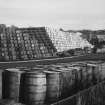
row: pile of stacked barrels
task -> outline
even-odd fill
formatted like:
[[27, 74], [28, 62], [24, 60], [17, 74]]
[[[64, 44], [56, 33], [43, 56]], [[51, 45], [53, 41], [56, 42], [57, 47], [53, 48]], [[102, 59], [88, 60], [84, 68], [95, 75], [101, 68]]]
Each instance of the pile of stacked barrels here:
[[[87, 51], [84, 53], [91, 53], [91, 48], [93, 48], [93, 44], [92, 46], [86, 39], [82, 38], [82, 34], [78, 32], [67, 32], [52, 28], [47, 27], [45, 28], [47, 33], [48, 33], [48, 35], [50, 38], [52, 42], [57, 50], [57, 52], [61, 52], [71, 50], [75, 50], [73, 51], [77, 53], [74, 53], [74, 55], [81, 55], [86, 48], [87, 48]], [[79, 50], [77, 51], [77, 49], [81, 49]]]
[[14, 26], [8, 27], [7, 27], [4, 25], [0, 25], [0, 61], [9, 61], [24, 60], [28, 60], [38, 58], [42, 58], [54, 56], [54, 54], [56, 51], [56, 50], [47, 34], [47, 33], [44, 27], [28, 28], [18, 28]]
[[3, 79], [3, 90], [2, 97], [5, 99], [9, 99], [17, 101], [15, 102], [20, 102], [27, 105], [44, 105], [53, 103], [63, 99], [69, 97], [78, 92], [81, 90], [85, 89], [98, 83], [104, 80], [105, 78], [105, 70], [104, 65], [105, 67], [105, 62], [99, 61], [100, 62], [91, 61], [88, 61], [84, 62], [66, 63], [55, 64], [49, 65], [36, 65], [36, 66], [32, 68], [22, 67], [10, 68], [6, 69], [2, 74], [1, 72]]
[[[49, 36], [48, 38], [44, 27], [40, 27], [38, 28], [22, 28], [17, 30], [16, 33], [18, 40], [18, 41], [20, 45], [19, 49], [20, 47], [21, 49], [21, 56], [22, 54], [24, 60], [24, 58], [28, 59], [26, 58], [30, 59], [37, 58], [42, 58], [46, 57], [53, 56], [53, 55], [56, 50], [53, 46], [49, 38]], [[25, 55], [27, 56], [24, 56]]]
[[47, 33], [48, 33], [48, 35], [50, 38], [53, 44], [57, 50], [57, 52], [60, 52], [65, 51], [71, 49], [71, 41], [67, 39], [69, 38], [67, 34], [66, 36], [66, 33], [52, 28], [47, 27], [45, 28]]

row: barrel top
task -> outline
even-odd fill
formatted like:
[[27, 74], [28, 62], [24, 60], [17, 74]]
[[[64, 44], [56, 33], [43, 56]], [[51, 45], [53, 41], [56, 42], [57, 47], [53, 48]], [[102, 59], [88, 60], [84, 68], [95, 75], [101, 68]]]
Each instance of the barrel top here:
[[24, 67], [16, 67], [16, 69], [18, 69], [22, 71], [26, 71], [30, 70], [30, 68]]
[[15, 67], [18, 69], [24, 69], [28, 67], [26, 67]]
[[13, 68], [9, 68], [5, 70], [10, 71], [11, 71], [15, 72], [20, 70], [21, 69]]
[[46, 71], [48, 70], [42, 72], [52, 74], [61, 73], [58, 71]]
[[16, 68], [10, 68], [6, 69], [6, 71], [15, 72], [21, 73], [25, 72], [21, 70]]
[[56, 70], [58, 69], [54, 70], [54, 71], [59, 72], [69, 72], [69, 70], [64, 70], [60, 69]]
[[104, 61], [87, 61], [86, 63], [98, 64], [104, 63]]
[[63, 65], [55, 65], [55, 67], [63, 67]]
[[79, 71], [80, 69], [80, 67], [70, 67], [66, 68], [63, 68], [59, 69], [63, 71], [61, 72], [65, 72], [75, 70]]
[[34, 74], [32, 75], [39, 74], [45, 74], [41, 71], [36, 71], [30, 70], [32, 71], [28, 71], [24, 74]]
[[99, 65], [92, 63], [87, 63], [87, 66], [96, 67]]

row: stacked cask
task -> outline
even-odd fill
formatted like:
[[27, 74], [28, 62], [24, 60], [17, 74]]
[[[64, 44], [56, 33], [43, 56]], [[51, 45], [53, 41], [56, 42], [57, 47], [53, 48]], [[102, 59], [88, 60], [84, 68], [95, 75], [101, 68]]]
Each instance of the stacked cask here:
[[1, 54], [1, 59], [0, 60], [3, 61], [7, 61], [16, 60], [17, 58], [17, 49], [15, 49], [19, 46], [18, 45], [15, 32], [16, 28], [17, 27], [11, 26], [13, 27], [7, 27], [3, 25], [0, 25], [3, 27], [0, 27], [1, 31], [0, 32], [0, 37], [1, 41], [0, 39], [1, 47], [0, 46]]
[[54, 64], [48, 65], [38, 65], [32, 68], [19, 67], [6, 69], [6, 71], [2, 74], [4, 74], [3, 81], [4, 81], [3, 88], [4, 98], [12, 99], [16, 101], [16, 102], [20, 102], [25, 104], [28, 103], [28, 105], [42, 105], [45, 103], [53, 103], [68, 97], [73, 95], [80, 91], [96, 84], [104, 80], [105, 79], [104, 72], [105, 74], [105, 70], [103, 69], [105, 65], [105, 63], [101, 61], [97, 62], [93, 61], [87, 61], [83, 62], [67, 63]]
[[60, 31], [60, 30], [55, 29], [47, 27], [46, 26], [46, 30], [48, 34], [48, 35], [52, 41], [52, 42], [59, 53], [60, 52], [65, 51], [78, 48], [83, 49], [86, 47], [92, 48], [93, 47], [87, 40], [82, 38], [81, 35], [81, 33], [73, 33], [72, 31], [72, 33]]
[[0, 45], [1, 59], [4, 60], [4, 59], [8, 60], [9, 58], [7, 46], [6, 33], [6, 26], [5, 25], [1, 25], [0, 28]]
[[[26, 39], [28, 39], [24, 41], [26, 41], [26, 43], [27, 44], [25, 44], [28, 51], [30, 51], [30, 53], [29, 54], [39, 58], [44, 57], [54, 56], [53, 55], [53, 54], [56, 50], [53, 46], [49, 38], [46, 34], [45, 28], [43, 27], [39, 28], [26, 28], [20, 29], [22, 34], [24, 34], [24, 37]], [[27, 40], [28, 40], [30, 41], [28, 43]], [[26, 37], [25, 35], [26, 33], [27, 35]], [[30, 46], [27, 46], [28, 45]], [[31, 49], [28, 49], [29, 48]]]
[[[0, 25], [0, 52], [1, 50], [0, 56], [0, 60], [3, 61], [7, 61], [24, 60], [39, 58], [37, 59], [42, 58], [54, 56], [56, 52], [61, 52], [78, 48], [84, 49], [82, 48], [86, 47], [92, 47], [86, 40], [82, 39], [78, 33], [74, 33], [64, 32], [51, 28], [39, 27], [21, 28], [15, 27], [16, 26], [7, 27], [4, 25]], [[77, 53], [76, 55], [78, 55]]]
[[9, 56], [9, 60], [16, 60], [17, 58], [16, 57], [17, 53], [16, 49], [18, 46], [16, 35], [15, 31], [16, 29], [16, 27], [8, 27], [7, 30], [7, 35], [6, 33], [7, 37], [6, 41], [7, 39], [7, 44]]
[[67, 38], [64, 32], [57, 30], [52, 28], [46, 27], [46, 30], [51, 40], [58, 52], [60, 52], [70, 49], [70, 43]]
[[23, 60], [27, 60], [43, 58], [54, 56], [55, 51], [56, 53], [56, 49], [53, 45], [49, 37], [48, 36], [46, 31], [44, 27], [28, 28], [18, 28], [13, 26], [9, 27], [7, 27], [4, 25], [0, 25], [0, 60], [3, 61], [10, 61]]
[[[22, 48], [21, 52], [23, 52], [22, 50], [27, 51], [23, 53], [25, 54], [21, 53], [24, 55], [26, 56], [24, 57], [23, 58], [27, 57], [25, 58], [28, 59], [26, 58], [30, 59], [37, 58], [42, 58], [46, 57], [53, 56], [54, 51], [55, 53], [54, 47], [50, 48], [50, 45], [53, 43], [51, 43], [49, 38], [47, 37], [46, 32], [44, 28], [45, 27], [40, 27], [42, 28], [23, 28], [19, 29], [16, 31], [19, 38], [21, 36], [23, 37], [23, 39], [21, 38], [19, 39], [24, 40], [20, 42], [20, 44], [22, 47]], [[20, 33], [20, 36], [19, 35]], [[21, 43], [22, 42], [24, 43]]]

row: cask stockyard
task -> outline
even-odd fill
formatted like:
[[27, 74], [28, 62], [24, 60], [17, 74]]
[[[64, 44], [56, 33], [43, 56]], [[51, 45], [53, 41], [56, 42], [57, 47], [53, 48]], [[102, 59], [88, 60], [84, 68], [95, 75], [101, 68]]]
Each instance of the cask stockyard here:
[[66, 31], [62, 29], [58, 29], [49, 27], [26, 27], [21, 28], [14, 26], [6, 26], [5, 24], [1, 24], [0, 27], [0, 105], [104, 105], [105, 103], [105, 30], [74, 30], [76, 31], [70, 30]]
[[105, 4], [105, 0], [0, 0], [0, 105], [105, 105]]

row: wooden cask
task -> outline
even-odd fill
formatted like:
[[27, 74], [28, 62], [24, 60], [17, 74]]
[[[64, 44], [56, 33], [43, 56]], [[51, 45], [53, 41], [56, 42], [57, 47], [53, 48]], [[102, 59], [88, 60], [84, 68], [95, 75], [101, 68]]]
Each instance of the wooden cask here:
[[4, 88], [3, 93], [3, 97], [7, 99], [11, 99], [17, 102], [19, 102], [21, 96], [20, 95], [21, 89], [20, 91], [21, 87], [21, 81], [22, 73], [25, 71], [20, 71], [20, 69], [14, 68], [9, 68], [8, 70], [7, 68], [3, 74], [3, 83], [4, 81], [3, 86], [3, 90]]
[[33, 71], [29, 71], [24, 74], [23, 85], [24, 91], [23, 89], [24, 93], [23, 99], [25, 104], [32, 105], [43, 105], [45, 103], [46, 93], [46, 77], [45, 73], [39, 72], [41, 71], [37, 71], [31, 70]]
[[60, 84], [60, 80], [61, 76], [60, 78], [60, 72], [52, 71], [43, 71], [46, 73], [47, 85], [47, 92], [46, 99], [48, 103], [50, 103], [55, 102], [59, 100], [61, 96], [61, 90], [60, 86], [61, 88]]

